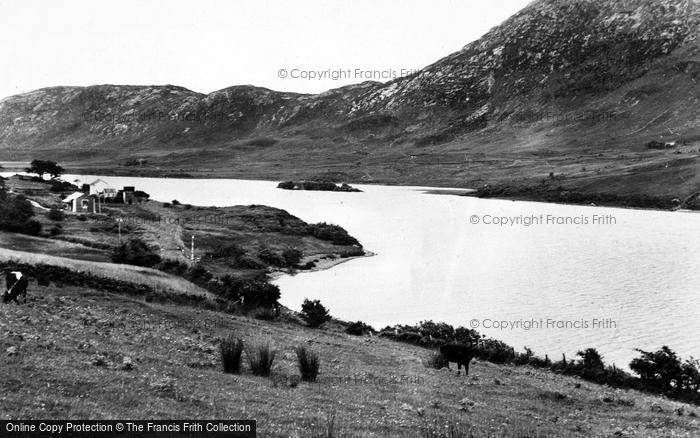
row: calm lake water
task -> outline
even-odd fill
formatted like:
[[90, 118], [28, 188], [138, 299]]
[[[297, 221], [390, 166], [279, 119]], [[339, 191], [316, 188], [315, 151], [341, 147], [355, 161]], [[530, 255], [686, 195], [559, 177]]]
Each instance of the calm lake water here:
[[[570, 358], [579, 349], [596, 346], [608, 361], [624, 367], [635, 355], [634, 348], [655, 349], [667, 344], [682, 355], [700, 357], [700, 214], [688, 212], [663, 212], [479, 199], [426, 193], [422, 188], [357, 185], [363, 194], [276, 190], [276, 182], [233, 180], [156, 179], [123, 177], [100, 177], [114, 187], [132, 185], [151, 194], [152, 199], [210, 206], [261, 204], [282, 208], [308, 222], [331, 222], [343, 226], [376, 256], [351, 260], [324, 271], [285, 276], [276, 281], [282, 291], [282, 304], [297, 310], [304, 298], [320, 299], [335, 316], [349, 320], [362, 320], [378, 328], [397, 323], [412, 323], [429, 319], [477, 328], [481, 332], [518, 347], [530, 346], [535, 352], [558, 359], [563, 352]], [[498, 216], [515, 222], [504, 225], [493, 224]]]

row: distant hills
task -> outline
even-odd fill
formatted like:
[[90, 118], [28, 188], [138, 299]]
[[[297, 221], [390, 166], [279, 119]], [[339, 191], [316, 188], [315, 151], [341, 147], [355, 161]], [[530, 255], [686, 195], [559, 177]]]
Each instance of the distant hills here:
[[[52, 87], [0, 100], [0, 160], [57, 159], [68, 168], [108, 173], [209, 176], [282, 179], [317, 179], [321, 177], [342, 181], [476, 187], [486, 184], [543, 185], [586, 192], [686, 197], [700, 191], [700, 41], [700, 2], [684, 0], [537, 0], [476, 41], [412, 75], [385, 83], [367, 82], [312, 95], [278, 92], [251, 86], [235, 86], [204, 95], [180, 87], [108, 85], [85, 87]], [[651, 141], [670, 145], [666, 148], [648, 148]]]

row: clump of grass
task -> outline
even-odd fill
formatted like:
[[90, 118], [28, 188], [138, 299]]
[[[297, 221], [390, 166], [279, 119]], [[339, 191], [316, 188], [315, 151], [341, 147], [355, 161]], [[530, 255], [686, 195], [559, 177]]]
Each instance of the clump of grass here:
[[432, 353], [426, 358], [423, 361], [424, 366], [428, 368], [441, 369], [447, 367], [448, 363], [447, 359], [438, 351]]
[[258, 376], [270, 376], [271, 370], [276, 354], [276, 352], [269, 343], [260, 343], [251, 348], [246, 348], [245, 350], [252, 373]]
[[318, 353], [307, 349], [303, 346], [301, 346], [296, 349], [296, 353], [300, 372], [301, 374], [302, 380], [309, 382], [315, 381], [318, 375], [320, 367], [320, 359]]
[[224, 373], [235, 374], [240, 373], [241, 365], [241, 359], [244, 346], [243, 341], [232, 336], [230, 336], [221, 341], [220, 348]]

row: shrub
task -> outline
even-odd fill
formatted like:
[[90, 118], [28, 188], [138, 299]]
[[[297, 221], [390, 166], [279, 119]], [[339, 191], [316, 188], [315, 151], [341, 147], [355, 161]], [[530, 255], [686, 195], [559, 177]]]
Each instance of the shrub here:
[[340, 245], [356, 245], [362, 247], [355, 238], [349, 235], [347, 231], [338, 225], [323, 223], [316, 223], [318, 224], [309, 225], [311, 234], [317, 238], [323, 240], [331, 241], [333, 244]]
[[286, 266], [286, 262], [284, 258], [279, 254], [266, 247], [262, 247], [258, 253], [258, 258], [262, 261], [268, 265], [276, 267], [282, 267]]
[[248, 307], [271, 307], [277, 304], [277, 302], [281, 296], [279, 287], [266, 281], [258, 280], [249, 280], [244, 283], [241, 288], [240, 293], [244, 300], [245, 305]]
[[299, 264], [301, 260], [303, 255], [301, 251], [297, 249], [293, 248], [286, 248], [282, 253], [282, 257], [284, 261], [287, 266], [291, 267], [295, 266]]
[[437, 351], [430, 354], [423, 362], [425, 367], [431, 368], [440, 369], [447, 367], [448, 363], [447, 359], [438, 351]]
[[319, 373], [320, 365], [320, 359], [318, 353], [307, 349], [303, 346], [301, 346], [296, 349], [297, 358], [302, 380], [309, 382], [315, 381]]
[[51, 208], [47, 215], [48, 219], [52, 220], [53, 221], [62, 221], [64, 218], [64, 213], [60, 210], [56, 208]]
[[407, 331], [405, 332], [401, 332], [395, 336], [395, 341], [407, 343], [417, 345], [422, 345], [424, 337], [419, 334], [421, 333]]
[[171, 259], [163, 259], [155, 268], [164, 272], [176, 275], [182, 276], [186, 273], [188, 269], [188, 265], [185, 263], [177, 260]]
[[320, 302], [320, 300], [312, 300], [305, 299], [302, 305], [301, 316], [307, 323], [311, 327], [319, 327], [326, 322], [331, 319], [331, 317], [328, 311]]
[[185, 278], [194, 283], [201, 286], [205, 286], [214, 276], [201, 265], [195, 265], [197, 266], [190, 267], [185, 274]]
[[172, 200], [171, 203], [173, 206], [177, 206], [182, 204], [177, 200]]
[[131, 239], [129, 242], [123, 243], [118, 246], [113, 250], [111, 258], [114, 263], [120, 263], [148, 267], [153, 267], [161, 262], [161, 257], [143, 241], [139, 239]]
[[630, 363], [630, 369], [639, 375], [643, 383], [647, 384], [661, 390], [678, 389], [682, 388], [683, 376], [683, 372], [680, 360], [675, 353], [668, 346], [664, 346], [656, 352], [649, 352], [637, 349], [642, 357], [633, 359]]
[[259, 376], [270, 376], [272, 366], [277, 352], [271, 347], [269, 343], [265, 343], [263, 344], [259, 344], [252, 348], [246, 348], [245, 350], [252, 373]]
[[223, 369], [225, 373], [233, 374], [237, 374], [240, 372], [241, 364], [241, 359], [244, 347], [243, 341], [241, 339], [237, 339], [232, 336], [229, 336], [221, 341], [220, 350], [222, 359]]
[[49, 229], [49, 234], [52, 236], [56, 236], [62, 233], [63, 230], [62, 229], [60, 225], [56, 224]]
[[356, 321], [358, 322], [353, 322], [349, 324], [347, 328], [345, 329], [345, 333], [356, 336], [363, 336], [368, 333], [372, 333], [377, 332], [370, 326], [361, 321]]
[[683, 383], [683, 388], [687, 390], [696, 392], [700, 390], [700, 361], [691, 357], [683, 363], [682, 367]]
[[605, 373], [605, 365], [601, 356], [595, 348], [588, 348], [583, 351], [578, 351], [577, 356], [581, 358], [579, 364], [581, 368], [580, 372], [580, 376], [586, 379], [596, 381], [604, 377]]
[[248, 309], [261, 308], [275, 308], [280, 297], [280, 291], [278, 287], [268, 282], [264, 276], [254, 279], [240, 279], [227, 275], [221, 277], [215, 288], [210, 288], [211, 291], [220, 295], [225, 299], [232, 301], [241, 300], [243, 305]]
[[6, 192], [4, 189], [0, 188], [0, 230], [33, 235], [38, 235], [42, 228], [40, 223], [33, 219], [34, 213], [33, 207], [27, 199], [20, 195], [12, 195]]
[[293, 190], [295, 187], [295, 183], [292, 181], [283, 181], [285, 182], [280, 182], [277, 187], [278, 188], [288, 190]]
[[313, 261], [309, 261], [303, 265], [299, 266], [298, 265], [298, 269], [305, 270], [310, 270], [316, 267], [316, 263]]

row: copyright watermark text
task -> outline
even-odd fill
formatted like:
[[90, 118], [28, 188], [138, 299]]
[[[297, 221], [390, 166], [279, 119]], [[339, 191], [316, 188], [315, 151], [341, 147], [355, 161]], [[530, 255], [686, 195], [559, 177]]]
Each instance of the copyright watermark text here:
[[472, 329], [484, 328], [482, 329], [494, 329], [504, 331], [525, 330], [523, 331], [536, 330], [547, 330], [566, 329], [570, 330], [605, 329], [618, 329], [618, 322], [611, 318], [592, 318], [588, 319], [584, 318], [574, 319], [540, 318], [522, 319], [495, 319], [491, 318], [479, 319], [476, 318], [469, 321]]
[[483, 215], [474, 214], [470, 216], [469, 222], [474, 225], [493, 225], [501, 227], [526, 227], [548, 225], [589, 225], [604, 226], [617, 225], [617, 217], [611, 214], [600, 214], [561, 216], [549, 214], [517, 215], [508, 216], [504, 215], [483, 214]]
[[410, 75], [418, 72], [420, 70], [403, 68], [395, 69], [391, 68], [383, 69], [355, 68], [341, 68], [311, 69], [299, 68], [295, 67], [293, 68], [282, 68], [277, 71], [278, 78], [283, 79], [295, 79], [311, 81], [318, 80], [318, 81], [327, 80], [337, 81], [342, 80], [371, 81], [386, 81]]

